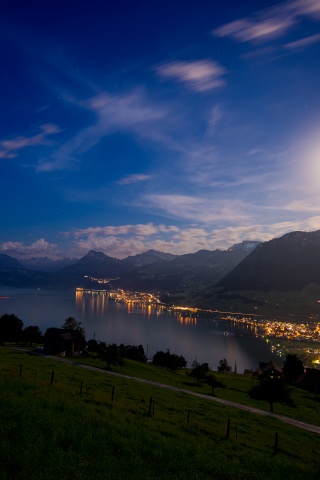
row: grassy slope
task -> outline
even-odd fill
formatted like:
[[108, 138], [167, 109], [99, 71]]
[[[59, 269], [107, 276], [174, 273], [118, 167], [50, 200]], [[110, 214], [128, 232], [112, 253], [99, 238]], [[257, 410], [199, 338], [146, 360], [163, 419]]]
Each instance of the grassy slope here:
[[[292, 479], [319, 478], [320, 468], [320, 438], [316, 435], [278, 422], [274, 419], [254, 416], [246, 412], [139, 383], [134, 381], [85, 370], [79, 367], [5, 348], [0, 348], [0, 410], [2, 447], [0, 451], [0, 479], [89, 479], [155, 478], [160, 479], [268, 479], [288, 478]], [[146, 377], [163, 383], [188, 382], [188, 377], [128, 362], [121, 372]], [[216, 390], [216, 394], [238, 401], [245, 398], [245, 390], [252, 381], [241, 375], [224, 377], [228, 388]], [[311, 421], [310, 406], [296, 408], [306, 421]], [[274, 433], [279, 432], [279, 452], [274, 454]], [[154, 399], [154, 415], [148, 416], [150, 397]], [[230, 439], [226, 440], [226, 430], [228, 417], [231, 421]], [[209, 387], [200, 387], [201, 393], [210, 393]], [[55, 372], [53, 385], [49, 385], [52, 371]], [[316, 398], [307, 400], [317, 408]], [[114, 402], [110, 397], [115, 386]], [[20, 364], [23, 374], [19, 377]]]
[[[118, 373], [128, 375], [178, 387], [181, 388], [211, 395], [211, 387], [204, 384], [197, 385], [196, 380], [187, 376], [185, 370], [174, 372], [159, 368], [153, 366], [126, 360], [124, 367], [113, 367], [112, 370]], [[251, 406], [269, 411], [269, 405], [263, 402], [259, 402], [249, 398], [247, 392], [251, 386], [256, 384], [257, 381], [253, 379], [251, 375], [238, 375], [227, 373], [213, 372], [215, 376], [225, 384], [226, 388], [217, 388], [214, 392], [218, 397], [238, 403]], [[275, 405], [275, 409], [276, 413], [286, 415], [301, 421], [317, 425], [320, 425], [320, 398], [316, 396], [299, 389], [292, 388], [292, 396], [297, 406], [296, 408], [292, 408], [279, 404]], [[105, 368], [105, 364], [98, 360], [92, 359], [80, 360], [87, 364], [101, 368]]]

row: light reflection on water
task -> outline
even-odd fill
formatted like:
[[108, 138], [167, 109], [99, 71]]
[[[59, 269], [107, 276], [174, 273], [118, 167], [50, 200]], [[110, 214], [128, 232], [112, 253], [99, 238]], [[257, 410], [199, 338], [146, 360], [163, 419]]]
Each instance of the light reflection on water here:
[[89, 292], [57, 292], [9, 289], [0, 289], [0, 296], [9, 295], [9, 299], [0, 299], [0, 315], [7, 313], [13, 313], [23, 320], [24, 326], [37, 324], [44, 334], [47, 327], [60, 327], [68, 316], [72, 316], [83, 323], [87, 339], [94, 338], [109, 343], [143, 345], [147, 354], [151, 357], [159, 350], [168, 350], [186, 358], [189, 366], [196, 359], [199, 363], [208, 362], [211, 368], [216, 369], [220, 359], [225, 357], [233, 369], [237, 363], [237, 369], [240, 374], [246, 368], [256, 369], [261, 361], [277, 360], [276, 355], [272, 354], [270, 346], [260, 338], [255, 337], [255, 326], [246, 324], [206, 317], [195, 317], [167, 312], [159, 307], [146, 304], [122, 303], [110, 300], [106, 293]]

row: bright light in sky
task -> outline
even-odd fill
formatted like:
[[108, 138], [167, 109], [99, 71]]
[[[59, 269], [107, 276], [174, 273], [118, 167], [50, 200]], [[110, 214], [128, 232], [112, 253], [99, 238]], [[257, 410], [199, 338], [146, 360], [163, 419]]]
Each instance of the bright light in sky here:
[[320, 0], [240, 2], [236, 0], [187, 2], [183, 0], [157, 2], [120, 0], [113, 2], [71, 0], [70, 1], [2, 2], [0, 6], [0, 94], [2, 115], [0, 120], [1, 206], [0, 252], [21, 258], [36, 256], [83, 256], [91, 248], [119, 258], [153, 249], [179, 254], [205, 249], [226, 248], [243, 240], [267, 240], [292, 230], [320, 230], [320, 146], [319, 142], [320, 116]]

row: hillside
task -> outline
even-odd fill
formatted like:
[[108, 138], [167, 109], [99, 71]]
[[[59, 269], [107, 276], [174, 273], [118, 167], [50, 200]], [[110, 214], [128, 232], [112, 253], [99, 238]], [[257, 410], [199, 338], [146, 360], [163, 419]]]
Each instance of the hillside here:
[[5, 268], [19, 268], [22, 266], [20, 262], [16, 259], [8, 255], [4, 254], [0, 254], [0, 269]]
[[227, 290], [237, 291], [241, 290], [284, 291], [294, 290], [299, 291], [313, 283], [320, 284], [320, 230], [315, 232], [293, 232], [267, 242], [262, 243], [249, 255], [238, 264], [232, 271], [219, 281], [218, 285], [223, 287]]
[[[181, 480], [190, 479], [245, 480], [254, 479], [269, 480], [288, 478], [292, 480], [318, 479], [319, 469], [312, 459], [318, 454], [319, 444], [317, 435], [280, 422], [273, 418], [256, 415], [210, 401], [210, 393], [192, 384], [209, 398], [195, 398], [184, 393], [166, 390], [129, 379], [120, 378], [97, 371], [90, 372], [75, 365], [69, 365], [15, 351], [8, 351], [0, 346], [1, 372], [0, 420], [2, 425], [2, 447], [0, 452], [1, 474], [3, 479], [27, 480], [67, 479], [128, 480], [140, 480], [142, 471], [145, 478], [164, 480]], [[252, 380], [240, 375], [224, 374], [230, 388], [222, 389], [238, 396], [244, 395]], [[313, 398], [307, 399], [297, 393], [298, 411], [314, 411]], [[172, 382], [181, 382], [186, 376], [168, 372]], [[279, 448], [276, 456], [274, 452], [275, 431], [279, 437]], [[226, 437], [228, 419], [231, 420], [231, 427]], [[54, 381], [50, 381], [54, 368]]]

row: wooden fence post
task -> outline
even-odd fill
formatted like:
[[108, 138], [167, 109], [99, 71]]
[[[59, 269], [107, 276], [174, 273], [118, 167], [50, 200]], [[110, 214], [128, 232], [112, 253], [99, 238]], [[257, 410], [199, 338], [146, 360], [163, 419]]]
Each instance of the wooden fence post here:
[[230, 433], [230, 418], [228, 418], [227, 428], [226, 437], [228, 439], [229, 439]]
[[113, 404], [114, 398], [115, 388], [113, 385], [112, 390], [111, 401]]
[[277, 454], [278, 450], [278, 432], [276, 432], [275, 435], [275, 439], [274, 450], [274, 454]]
[[315, 466], [317, 469], [317, 464], [315, 452], [313, 449], [312, 453], [313, 451], [313, 458]]
[[149, 406], [149, 413], [148, 411], [149, 416], [152, 416], [152, 406], [153, 400], [151, 396]]

